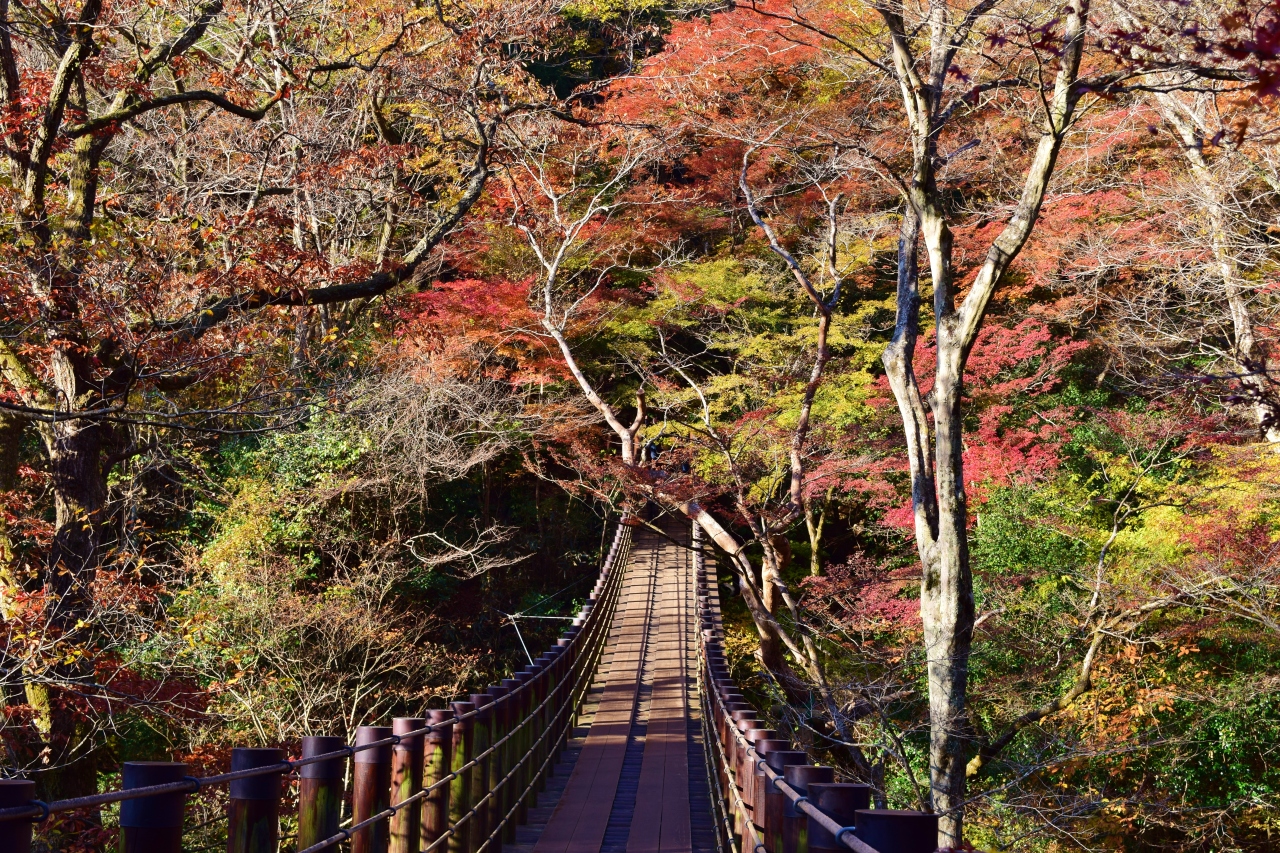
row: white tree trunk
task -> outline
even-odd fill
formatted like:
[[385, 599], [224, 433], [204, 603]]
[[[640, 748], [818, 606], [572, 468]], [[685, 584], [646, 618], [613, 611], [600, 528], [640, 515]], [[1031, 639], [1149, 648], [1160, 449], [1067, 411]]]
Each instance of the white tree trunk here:
[[1247, 297], [1248, 291], [1231, 244], [1229, 219], [1224, 190], [1205, 156], [1203, 148], [1203, 132], [1174, 94], [1163, 92], [1154, 95], [1161, 116], [1174, 128], [1180, 138], [1191, 176], [1197, 184], [1210, 232], [1210, 245], [1221, 282], [1231, 321], [1233, 336], [1232, 365], [1249, 397], [1249, 405], [1263, 438], [1280, 452], [1280, 401], [1276, 397], [1276, 389], [1271, 388], [1259, 362], [1254, 324]]

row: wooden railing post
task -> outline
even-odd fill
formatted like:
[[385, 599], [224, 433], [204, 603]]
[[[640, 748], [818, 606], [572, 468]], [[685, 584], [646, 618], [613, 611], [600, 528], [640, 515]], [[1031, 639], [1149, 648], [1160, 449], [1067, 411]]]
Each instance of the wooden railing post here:
[[[282, 791], [283, 767], [279, 773], [234, 780], [229, 785], [228, 822], [228, 853], [277, 853], [279, 844], [279, 810]], [[231, 771], [249, 770], [279, 764], [285, 760], [284, 750], [275, 748], [232, 748]]]
[[729, 753], [728, 748], [725, 744], [724, 729], [724, 690], [718, 685], [716, 689], [711, 692], [709, 697], [710, 717], [710, 723], [721, 746], [719, 752], [722, 759], [716, 762], [716, 771], [718, 775], [721, 789], [727, 793], [730, 780], [728, 769]]
[[[341, 819], [345, 758], [339, 757], [305, 765], [299, 769], [297, 846], [300, 851], [337, 833]], [[344, 738], [329, 736], [311, 736], [302, 738], [302, 755], [303, 759], [343, 749], [346, 745]], [[335, 843], [323, 849], [337, 853], [339, 845]]]
[[547, 764], [541, 784], [543, 791], [557, 762], [560, 728], [560, 721], [557, 716], [561, 706], [560, 695], [562, 680], [561, 669], [563, 650], [558, 647], [553, 646], [540, 657], [547, 661], [545, 669], [547, 704], [545, 719], [547, 730], [544, 754]]
[[[733, 772], [733, 784], [741, 790], [747, 780], [747, 772], [749, 768], [748, 755], [749, 744], [745, 741], [745, 730], [759, 726], [755, 710], [740, 710], [732, 713], [729, 728], [730, 748], [725, 752]], [[751, 814], [740, 808], [738, 832], [744, 832], [748, 821], [752, 820]], [[746, 801], [744, 796], [743, 804], [745, 807]]]
[[[745, 804], [754, 811], [757, 807], [755, 799], [757, 785], [755, 778], [757, 771], [756, 763], [758, 758], [752, 757], [743, 762], [742, 774], [739, 778], [739, 784]], [[744, 735], [747, 742], [753, 749], [759, 741], [778, 739], [774, 729], [753, 728], [746, 731]]]
[[725, 752], [725, 759], [728, 765], [725, 775], [727, 785], [737, 788], [737, 798], [727, 786], [727, 797], [729, 804], [736, 807], [731, 809], [734, 833], [745, 841], [748, 837], [749, 828], [754, 821], [754, 810], [748, 805], [749, 793], [746, 789], [755, 783], [750, 774], [751, 765], [748, 759], [747, 744], [732, 736], [738, 731], [735, 727], [730, 727], [730, 746]]
[[[775, 782], [770, 781], [766, 788], [764, 842], [770, 853], [785, 853], [784, 824], [787, 796], [777, 787]], [[779, 775], [783, 774], [787, 766], [808, 764], [809, 758], [804, 751], [789, 749], [769, 753], [764, 757], [769, 768]]]
[[726, 751], [726, 755], [730, 754], [736, 739], [734, 735], [736, 728], [733, 724], [734, 713], [740, 711], [746, 711], [754, 715], [755, 709], [739, 694], [725, 698], [722, 712], [720, 716], [721, 735]]
[[[120, 853], [180, 853], [182, 844], [182, 826], [187, 794], [183, 793], [171, 793], [121, 801], [120, 820]], [[179, 762], [124, 762], [122, 775], [124, 790], [182, 781], [187, 775], [187, 765]]]
[[732, 783], [732, 776], [730, 772], [733, 765], [736, 746], [731, 718], [733, 711], [751, 708], [739, 693], [730, 694], [728, 698], [722, 697], [720, 706], [716, 712], [716, 720], [726, 764], [722, 771], [722, 784], [726, 786]]
[[556, 768], [564, 743], [564, 721], [568, 720], [568, 713], [564, 708], [568, 702], [568, 659], [564, 654], [568, 650], [558, 643], [547, 651], [552, 657], [552, 679], [550, 689], [552, 699], [547, 717], [549, 724], [553, 726], [553, 732], [547, 737], [552, 759], [547, 767], [548, 778]]
[[[426, 720], [419, 718], [394, 718], [392, 728], [394, 734], [402, 737], [401, 742], [393, 746], [392, 760], [391, 805], [398, 805], [414, 795], [422, 786], [424, 739], [422, 735], [406, 736], [411, 732], [419, 730], [426, 726]], [[421, 809], [411, 806], [397, 811], [390, 820], [390, 853], [419, 853], [421, 821]]]
[[[809, 787], [809, 801], [843, 827], [856, 826], [856, 814], [859, 809], [869, 809], [871, 790], [869, 785], [847, 783], [811, 783]], [[847, 848], [818, 822], [809, 819], [809, 853], [846, 853]]]
[[[475, 721], [474, 716], [463, 720], [457, 720], [453, 726], [453, 745], [452, 772], [458, 774], [450, 784], [450, 796], [449, 811], [451, 834], [447, 843], [448, 853], [469, 853], [469, 839], [474, 820], [466, 819], [471, 807], [471, 785], [472, 769], [463, 769], [473, 758]], [[471, 702], [452, 702], [451, 708], [457, 717], [475, 710]]]
[[[500, 853], [502, 846], [502, 836], [505, 831], [504, 821], [509, 806], [506, 802], [506, 793], [508, 786], [503, 785], [503, 779], [510, 768], [506, 761], [507, 743], [495, 749], [490, 762], [490, 787], [493, 793], [490, 811], [490, 834], [494, 835], [487, 853]], [[505, 738], [509, 731], [508, 717], [509, 707], [507, 700], [507, 689], [499, 685], [491, 685], [485, 688], [485, 692], [494, 697], [493, 712], [493, 740], [495, 744]]]
[[869, 809], [856, 812], [857, 838], [882, 853], [933, 853], [937, 848], [938, 816], [918, 811], [874, 810]]
[[[30, 819], [0, 821], [0, 850], [9, 851], [13, 853], [30, 853], [34, 823]], [[35, 782], [28, 780], [6, 779], [0, 781], [0, 808], [10, 808], [26, 806], [35, 798]]]
[[[752, 800], [754, 804], [753, 817], [756, 825], [764, 836], [768, 798], [769, 778], [758, 761], [752, 770], [752, 778], [755, 784], [753, 789]], [[755, 749], [761, 761], [766, 760], [769, 753], [791, 749], [790, 742], [784, 739], [765, 739], [756, 742]]]
[[520, 733], [516, 731], [522, 718], [520, 712], [520, 695], [515, 692], [521, 683], [516, 677], [501, 680], [501, 686], [507, 689], [507, 695], [504, 699], [504, 716], [508, 732], [516, 732], [508, 741], [503, 751], [504, 775], [511, 774], [504, 786], [502, 798], [504, 815], [517, 809], [504, 828], [502, 838], [505, 843], [515, 842], [516, 825], [520, 822], [520, 814], [517, 806], [519, 787], [519, 773], [512, 773], [521, 754], [520, 747], [522, 738]]
[[[469, 850], [473, 853], [477, 853], [490, 834], [490, 815], [494, 810], [490, 793], [492, 782], [490, 775], [490, 758], [478, 762], [472, 771], [470, 791], [472, 803], [476, 813], [472, 820]], [[479, 711], [475, 718], [473, 748], [475, 756], [481, 756], [493, 743], [494, 696], [486, 693], [470, 695], [471, 704]]]
[[731, 739], [734, 745], [734, 749], [731, 753], [735, 777], [741, 786], [744, 773], [743, 769], [746, 765], [748, 744], [745, 739], [745, 733], [749, 730], [758, 728], [763, 724], [759, 721], [756, 710], [735, 711], [732, 716], [733, 729], [731, 733]]
[[574, 668], [572, 654], [572, 649], [567, 642], [562, 639], [556, 642], [561, 649], [559, 659], [561, 686], [560, 691], [559, 706], [564, 712], [561, 718], [560, 744], [557, 759], [559, 761], [568, 744], [576, 714], [576, 708], [574, 707], [575, 683], [573, 675]]
[[727, 737], [727, 720], [734, 710], [750, 707], [742, 693], [734, 686], [730, 685], [720, 693], [720, 711], [717, 718], [718, 730], [723, 742]]
[[534, 731], [534, 723], [531, 718], [533, 690], [531, 683], [536, 674], [530, 666], [515, 675], [517, 682], [525, 688], [517, 693], [518, 720], [523, 726], [519, 735], [514, 739], [517, 743], [517, 751], [513, 761], [520, 762], [519, 769], [514, 778], [514, 802], [518, 804], [517, 819], [520, 824], [527, 823], [529, 806], [527, 793], [532, 777], [533, 768], [531, 759], [528, 755], [533, 743]]
[[529, 794], [529, 808], [535, 808], [537, 804], [538, 794], [544, 789], [542, 767], [549, 744], [545, 735], [549, 721], [549, 705], [544, 704], [550, 687], [550, 660], [545, 654], [539, 656], [535, 662], [534, 694], [532, 700], [535, 707], [542, 706], [536, 714], [534, 733], [535, 746], [532, 760], [531, 777], [532, 788]]
[[571, 627], [562, 634], [561, 642], [565, 643], [568, 650], [569, 660], [567, 678], [570, 684], [570, 702], [573, 704], [566, 723], [568, 730], [578, 726], [582, 703], [582, 699], [589, 684], [579, 685], [579, 679], [589, 660], [589, 651], [574, 641], [580, 633], [580, 628]]
[[537, 795], [546, 789], [546, 772], [542, 769], [553, 749], [553, 739], [550, 731], [551, 723], [554, 718], [554, 702], [549, 700], [553, 695], [556, 683], [554, 677], [555, 654], [550, 652], [544, 652], [537, 660], [537, 664], [540, 668], [536, 681], [535, 702], [543, 706], [538, 715], [537, 732], [536, 737], [541, 740], [535, 751], [534, 764], [534, 789], [531, 795], [531, 807], [536, 806]]
[[[357, 824], [387, 809], [390, 803], [392, 759], [392, 745], [388, 743], [381, 746], [354, 753], [352, 806], [353, 824]], [[389, 826], [387, 821], [381, 821], [354, 833], [351, 842], [351, 853], [386, 853], [389, 846]], [[358, 746], [389, 739], [393, 733], [391, 727], [362, 726], [357, 729], [356, 742]]]
[[555, 713], [560, 716], [555, 746], [556, 758], [552, 761], [553, 766], [558, 763], [564, 750], [575, 715], [572, 705], [574, 684], [570, 640], [561, 637], [557, 642], [558, 654], [556, 663], [558, 688], [556, 701], [554, 705]]
[[531, 722], [531, 745], [532, 754], [529, 760], [530, 767], [528, 801], [530, 809], [536, 807], [538, 793], [542, 790], [540, 770], [547, 741], [542, 736], [545, 731], [547, 709], [543, 704], [546, 697], [548, 685], [548, 661], [545, 655], [540, 655], [530, 668], [534, 672], [530, 688]]
[[[797, 809], [789, 797], [784, 804], [784, 850], [788, 853], [809, 853], [809, 817]], [[802, 796], [809, 797], [809, 784], [834, 782], [834, 772], [833, 768], [804, 765], [793, 765], [785, 768], [784, 773], [785, 781]]]
[[422, 781], [423, 788], [438, 786], [424, 797], [421, 806], [421, 845], [424, 850], [444, 835], [449, 825], [449, 798], [451, 783], [442, 783], [452, 770], [453, 710], [433, 710], [428, 712], [427, 722], [432, 726], [432, 731], [425, 736]]
[[721, 789], [727, 792], [728, 778], [727, 762], [729, 753], [724, 745], [724, 730], [723, 691], [718, 684], [716, 689], [710, 691], [709, 700], [710, 724], [721, 747], [723, 754], [723, 760], [716, 762], [716, 771], [719, 777]]

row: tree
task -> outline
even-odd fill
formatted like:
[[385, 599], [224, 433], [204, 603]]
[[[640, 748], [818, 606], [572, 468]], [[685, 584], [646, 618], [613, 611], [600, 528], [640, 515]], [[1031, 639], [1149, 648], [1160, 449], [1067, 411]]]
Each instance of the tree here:
[[[308, 364], [306, 341], [332, 342], [373, 299], [420, 281], [434, 254], [480, 197], [489, 176], [490, 143], [496, 129], [512, 115], [546, 106], [546, 93], [524, 68], [559, 21], [555, 7], [537, 3], [404, 10], [365, 4], [239, 8], [216, 0], [196, 5], [86, 2], [69, 11], [0, 4], [3, 132], [9, 180], [2, 189], [6, 240], [3, 335], [0, 339], [0, 405], [39, 432], [55, 506], [55, 527], [33, 584], [44, 591], [39, 605], [64, 651], [93, 645], [94, 584], [103, 564], [136, 561], [114, 515], [109, 476], [129, 460], [179, 434], [266, 427], [300, 417], [296, 383]], [[89, 762], [62, 773], [80, 744], [95, 740], [55, 729], [49, 690], [94, 683], [83, 656], [57, 653], [30, 675], [30, 693], [44, 737], [56, 745], [45, 780], [46, 797], [82, 792], [96, 784]], [[280, 323], [293, 325], [291, 366], [277, 362], [272, 341]]]
[[[509, 124], [504, 133], [506, 196], [497, 207], [524, 237], [533, 262], [533, 295], [542, 332], [553, 340], [577, 389], [614, 434], [619, 450], [616, 468], [577, 456], [570, 466], [593, 477], [587, 486], [599, 498], [653, 503], [691, 518], [731, 555], [741, 591], [759, 636], [760, 661], [788, 696], [799, 697], [813, 685], [825, 699], [829, 719], [839, 728], [843, 720], [826, 688], [821, 655], [784, 578], [792, 557], [784, 533], [803, 516], [811, 455], [812, 413], [832, 354], [829, 339], [847, 267], [862, 263], [858, 250], [845, 260], [850, 238], [843, 230], [844, 205], [836, 195], [828, 198], [828, 233], [817, 253], [819, 285], [764, 221], [763, 204], [751, 195], [750, 207], [791, 280], [779, 301], [803, 328], [772, 355], [786, 354], [786, 368], [740, 362], [767, 358], [759, 340], [722, 326], [715, 318], [721, 293], [696, 294], [696, 288], [666, 285], [684, 274], [678, 262], [681, 198], [672, 184], [655, 185], [661, 157], [671, 156], [649, 133], [617, 119], [626, 108], [613, 105], [601, 118], [581, 128], [533, 121]], [[745, 380], [771, 385], [775, 397], [746, 413], [733, 402], [723, 411], [715, 385]], [[668, 269], [656, 290], [633, 291], [637, 275], [648, 273], [655, 257]], [[735, 376], [718, 376], [706, 357], [734, 345]], [[747, 529], [747, 541], [739, 540], [716, 515], [721, 509]], [[829, 164], [808, 175], [806, 186], [825, 191]], [[633, 418], [622, 417], [618, 397], [633, 397]], [[785, 654], [789, 653], [805, 673], [800, 681], [793, 676]], [[722, 490], [728, 506], [717, 507], [706, 498]], [[785, 140], [767, 144], [772, 155], [784, 156]], [[745, 551], [750, 543], [762, 549], [758, 566]], [[743, 159], [742, 187], [746, 185], [753, 148]], [[779, 451], [786, 464], [779, 473], [770, 461]], [[860, 767], [870, 766], [860, 750], [852, 748]], [[785, 406], [778, 405], [777, 391], [787, 394]]]
[[521, 562], [521, 556], [501, 553], [511, 529], [499, 524], [448, 520], [431, 508], [447, 490], [531, 437], [538, 425], [521, 414], [522, 397], [507, 384], [456, 372], [433, 352], [391, 352], [386, 355], [387, 372], [360, 381], [352, 404], [342, 413], [316, 417], [303, 429], [272, 433], [247, 458], [241, 473], [224, 481], [228, 492], [215, 533], [196, 564], [184, 566], [191, 579], [175, 600], [174, 624], [149, 641], [153, 652], [162, 648], [209, 685], [210, 712], [223, 728], [212, 741], [278, 743], [321, 731], [353, 739], [356, 728], [396, 714], [418, 713], [433, 695], [456, 695], [480, 677], [478, 656], [449, 635], [429, 601], [454, 585]]
[[1133, 362], [1137, 371], [1151, 368], [1153, 357], [1184, 383], [1186, 373], [1222, 374], [1214, 386], [1226, 386], [1271, 444], [1280, 440], [1276, 425], [1280, 410], [1270, 366], [1273, 355], [1258, 334], [1273, 322], [1274, 306], [1260, 279], [1269, 255], [1265, 231], [1280, 185], [1269, 151], [1268, 99], [1274, 95], [1275, 7], [1243, 1], [1223, 9], [1219, 4], [1188, 3], [1181, 9], [1165, 3], [1128, 3], [1118, 8], [1119, 32], [1114, 49], [1138, 69], [1151, 69], [1138, 82], [1160, 121], [1172, 133], [1172, 147], [1180, 154], [1187, 184], [1161, 187], [1168, 207], [1185, 208], [1193, 214], [1178, 224], [1179, 241], [1167, 240], [1165, 255], [1145, 273], [1160, 282], [1149, 297], [1117, 300], [1116, 308], [1129, 315], [1131, 346], [1120, 336], [1121, 362]]
[[[862, 121], [850, 120], [828, 132], [829, 144], [857, 154], [857, 168], [880, 171], [904, 198], [898, 253], [897, 323], [883, 360], [905, 429], [915, 511], [915, 535], [922, 568], [921, 600], [930, 692], [932, 807], [942, 815], [940, 842], [947, 846], [960, 842], [966, 744], [965, 704], [974, 611], [967, 545], [968, 518], [962, 461], [964, 368], [999, 282], [1034, 230], [1056, 163], [1087, 85], [1080, 78], [1089, 24], [1088, 3], [1047, 8], [988, 0], [960, 7], [946, 2], [932, 3], [915, 18], [902, 3], [859, 7], [846, 12], [821, 5], [803, 8], [752, 3], [757, 23], [728, 17], [725, 29], [740, 36], [743, 53], [751, 54], [755, 28], [780, 34], [764, 44], [826, 68], [860, 95]], [[991, 213], [1007, 221], [1002, 231], [985, 246], [983, 262], [966, 274], [957, 263], [954, 229], [958, 215], [947, 181], [949, 163], [982, 142], [965, 139], [1001, 101], [1002, 94], [1009, 105], [1035, 116], [1029, 153], [1017, 163], [1023, 177], [1013, 190], [1012, 213]], [[913, 360], [920, 331], [921, 276], [916, 258], [921, 238], [927, 255], [938, 354], [929, 398], [920, 391]], [[908, 151], [902, 158], [882, 153], [895, 147]], [[895, 112], [902, 131], [887, 130]], [[983, 39], [998, 49], [991, 53], [978, 48]], [[888, 98], [892, 90], [901, 100], [892, 109]], [[1026, 101], [1005, 92], [1025, 91]]]
[[[536, 286], [540, 329], [553, 340], [580, 390], [618, 439], [622, 465], [638, 465], [643, 453], [641, 434], [647, 418], [643, 383], [634, 393], [634, 418], [626, 425], [617, 410], [600, 395], [579, 364], [566, 335], [567, 328], [605, 285], [616, 270], [632, 268], [631, 258], [639, 249], [627, 231], [620, 231], [610, 221], [632, 207], [657, 204], [656, 200], [642, 200], [627, 192], [630, 183], [653, 158], [655, 146], [646, 133], [625, 131], [596, 140], [571, 128], [563, 137], [554, 128], [524, 125], [507, 134], [508, 149], [513, 155], [507, 169], [511, 224], [522, 233], [540, 268]], [[578, 146], [589, 140], [601, 148], [598, 157]]]
[[[902, 91], [913, 153], [911, 172], [903, 177], [909, 204], [903, 220], [899, 265], [898, 316], [894, 337], [883, 359], [906, 433], [911, 470], [916, 539], [923, 570], [921, 598], [930, 692], [932, 805], [941, 814], [940, 843], [952, 845], [961, 841], [966, 743], [965, 707], [974, 613], [968, 546], [961, 407], [965, 365], [997, 285], [1033, 230], [1055, 165], [1082, 92], [1078, 80], [1087, 29], [1088, 3], [1070, 6], [1062, 11], [1062, 40], [1052, 85], [1042, 77], [1036, 81], [1046, 103], [1040, 140], [1026, 172], [1020, 197], [1005, 229], [992, 244], [959, 304], [950, 217], [938, 180], [940, 131], [951, 116], [947, 82], [958, 52], [972, 35], [974, 26], [995, 4], [974, 5], [958, 22], [950, 21], [946, 4], [936, 4], [931, 10], [926, 72], [911, 45], [906, 22], [897, 10], [882, 13], [892, 38], [893, 69]], [[917, 234], [922, 235], [929, 263], [939, 355], [927, 411], [912, 365], [919, 327], [920, 283], [915, 261]], [[1002, 81], [991, 79], [990, 89]]]
[[[1250, 221], [1261, 211], [1274, 206], [1275, 187], [1280, 185], [1274, 177], [1268, 182], [1265, 166], [1252, 159], [1251, 152], [1239, 144], [1220, 147], [1214, 142], [1230, 131], [1215, 124], [1216, 103], [1226, 94], [1207, 91], [1158, 91], [1152, 96], [1159, 114], [1174, 134], [1185, 160], [1191, 188], [1187, 198], [1198, 210], [1206, 232], [1198, 242], [1206, 243], [1216, 285], [1203, 302], [1224, 304], [1230, 332], [1221, 344], [1214, 335], [1201, 333], [1193, 336], [1200, 346], [1218, 350], [1216, 359], [1234, 379], [1261, 435], [1273, 444], [1280, 442], [1280, 406], [1269, 364], [1274, 357], [1258, 338], [1258, 329], [1270, 327], [1272, 310], [1267, 297], [1247, 273], [1251, 267], [1257, 267], [1268, 252], [1250, 233], [1256, 229]], [[1259, 175], [1272, 186], [1263, 191], [1263, 198], [1244, 199], [1248, 183], [1257, 184]], [[1206, 310], [1197, 320], [1209, 327]], [[1198, 289], [1194, 280], [1186, 282], [1192, 294]]]

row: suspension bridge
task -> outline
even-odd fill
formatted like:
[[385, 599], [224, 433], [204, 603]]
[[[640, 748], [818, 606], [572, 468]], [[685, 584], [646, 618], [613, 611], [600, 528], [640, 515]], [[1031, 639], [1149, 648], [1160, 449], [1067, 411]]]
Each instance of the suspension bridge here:
[[937, 836], [936, 815], [872, 808], [868, 786], [837, 781], [832, 768], [815, 765], [806, 752], [770, 728], [732, 682], [724, 654], [718, 583], [698, 531], [667, 520], [657, 528], [620, 523], [593, 592], [562, 637], [530, 666], [446, 709], [358, 729], [354, 743], [325, 735], [305, 738], [295, 759], [276, 748], [233, 749], [228, 773], [194, 778], [182, 762], [125, 762], [121, 790], [47, 803], [36, 800], [33, 781], [0, 779], [0, 853], [30, 853], [36, 828], [56, 814], [119, 804], [120, 849], [126, 853], [180, 853], [188, 796], [210, 788], [225, 793], [229, 853], [341, 853], [799, 853], [934, 853]]

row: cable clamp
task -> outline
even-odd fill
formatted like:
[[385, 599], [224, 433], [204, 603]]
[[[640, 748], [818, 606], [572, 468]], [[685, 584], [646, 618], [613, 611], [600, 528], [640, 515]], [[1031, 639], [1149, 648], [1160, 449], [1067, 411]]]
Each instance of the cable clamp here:
[[856, 833], [856, 828], [852, 826], [843, 827], [836, 831], [835, 836], [837, 843], [843, 843], [843, 837], [845, 833]]
[[33, 799], [27, 804], [38, 807], [42, 812], [39, 816], [32, 819], [34, 823], [40, 823], [46, 821], [50, 817], [51, 811], [48, 803], [37, 799]]
[[189, 782], [194, 786], [191, 788], [192, 793], [197, 793], [202, 789], [203, 783], [203, 779], [189, 775], [183, 777], [182, 781]]

